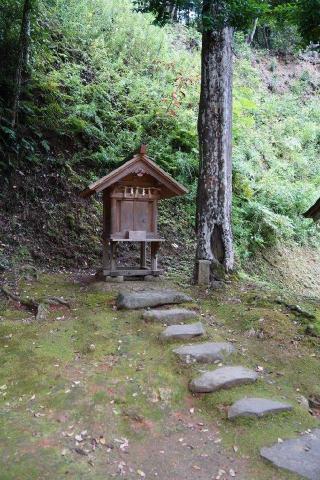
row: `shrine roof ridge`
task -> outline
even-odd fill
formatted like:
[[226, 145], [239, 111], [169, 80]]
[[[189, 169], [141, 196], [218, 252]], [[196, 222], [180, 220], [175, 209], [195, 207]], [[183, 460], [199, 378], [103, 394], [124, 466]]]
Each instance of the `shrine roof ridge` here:
[[94, 194], [104, 190], [128, 175], [141, 171], [153, 177], [166, 188], [166, 194], [162, 197], [169, 197], [183, 195], [188, 193], [187, 189], [173, 178], [153, 161], [151, 158], [146, 155], [146, 147], [142, 145], [139, 153], [135, 154], [132, 159], [129, 160], [103, 177], [92, 183], [79, 194], [83, 198], [87, 198]]

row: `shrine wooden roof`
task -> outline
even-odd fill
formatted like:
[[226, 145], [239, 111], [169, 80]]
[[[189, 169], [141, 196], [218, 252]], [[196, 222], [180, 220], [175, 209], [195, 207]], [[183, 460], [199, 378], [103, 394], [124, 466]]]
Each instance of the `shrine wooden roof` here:
[[183, 195], [187, 193], [187, 189], [174, 179], [146, 155], [146, 147], [142, 145], [139, 153], [135, 154], [133, 158], [111, 172], [107, 175], [92, 183], [84, 190], [79, 194], [83, 198], [87, 198], [108, 188], [114, 184], [120, 181], [129, 175], [136, 174], [143, 177], [143, 175], [148, 175], [154, 178], [161, 187], [161, 198], [166, 198]]
[[320, 197], [315, 203], [315, 204], [310, 207], [303, 215], [303, 216], [307, 218], [311, 218], [315, 221], [320, 220]]

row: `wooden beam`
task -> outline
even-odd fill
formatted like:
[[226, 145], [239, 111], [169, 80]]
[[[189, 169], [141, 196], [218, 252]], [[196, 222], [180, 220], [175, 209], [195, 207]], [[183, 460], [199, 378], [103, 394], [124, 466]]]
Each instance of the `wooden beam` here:
[[102, 271], [103, 275], [108, 276], [123, 276], [127, 277], [136, 276], [145, 276], [149, 275], [158, 276], [162, 274], [164, 270], [152, 270], [149, 268], [144, 269], [126, 268], [120, 268], [115, 271], [108, 269]]
[[153, 271], [157, 271], [157, 260], [160, 243], [158, 242], [155, 242], [151, 243], [151, 270]]

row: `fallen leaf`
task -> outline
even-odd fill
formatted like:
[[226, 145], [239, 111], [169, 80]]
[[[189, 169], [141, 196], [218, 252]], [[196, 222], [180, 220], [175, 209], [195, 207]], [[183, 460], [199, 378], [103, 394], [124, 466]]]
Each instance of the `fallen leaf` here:
[[125, 474], [125, 470], [124, 468], [126, 465], [126, 463], [122, 461], [118, 464], [118, 472], [120, 475], [124, 475]]
[[215, 480], [219, 480], [221, 479], [222, 475], [226, 474], [226, 471], [222, 469], [219, 469], [218, 474], [215, 478]]

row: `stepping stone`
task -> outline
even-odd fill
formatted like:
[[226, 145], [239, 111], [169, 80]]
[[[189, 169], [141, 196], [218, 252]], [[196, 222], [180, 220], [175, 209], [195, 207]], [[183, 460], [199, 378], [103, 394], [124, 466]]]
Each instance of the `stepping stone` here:
[[234, 403], [229, 409], [228, 412], [228, 418], [231, 419], [238, 417], [262, 417], [266, 415], [271, 414], [279, 413], [292, 410], [292, 406], [289, 404], [271, 400], [263, 398], [244, 398]]
[[297, 474], [304, 478], [311, 480], [320, 480], [320, 429], [314, 429], [312, 432], [294, 439], [287, 440], [281, 443], [278, 443], [269, 448], [267, 447], [261, 449], [260, 453], [263, 458], [269, 461], [275, 466], [288, 470]]
[[173, 350], [175, 354], [179, 356], [179, 357], [183, 362], [188, 364], [193, 363], [213, 363], [218, 360], [223, 360], [227, 356], [235, 351], [235, 347], [230, 343], [214, 343], [209, 342], [205, 343], [201, 343], [192, 345], [188, 345], [182, 346]]
[[197, 317], [197, 312], [191, 310], [179, 308], [174, 308], [168, 310], [160, 309], [156, 309], [145, 311], [143, 314], [143, 318], [147, 321], [151, 321], [162, 322], [167, 324], [172, 325], [178, 322], [184, 322], [182, 321], [193, 319]]
[[226, 367], [222, 367], [215, 370], [206, 372], [189, 382], [189, 390], [192, 392], [204, 393], [217, 391], [223, 389], [228, 389], [240, 385], [253, 383], [257, 380], [258, 376], [256, 372], [241, 366], [230, 366]]
[[127, 292], [119, 293], [117, 300], [117, 307], [120, 309], [136, 309], [168, 304], [177, 304], [192, 301], [191, 297], [183, 293], [175, 291], [158, 291], [150, 290], [152, 291], [131, 292]]
[[160, 335], [160, 339], [164, 341], [171, 340], [188, 339], [199, 336], [203, 335], [205, 332], [204, 328], [201, 322], [196, 323], [184, 325], [172, 325], [167, 327]]

